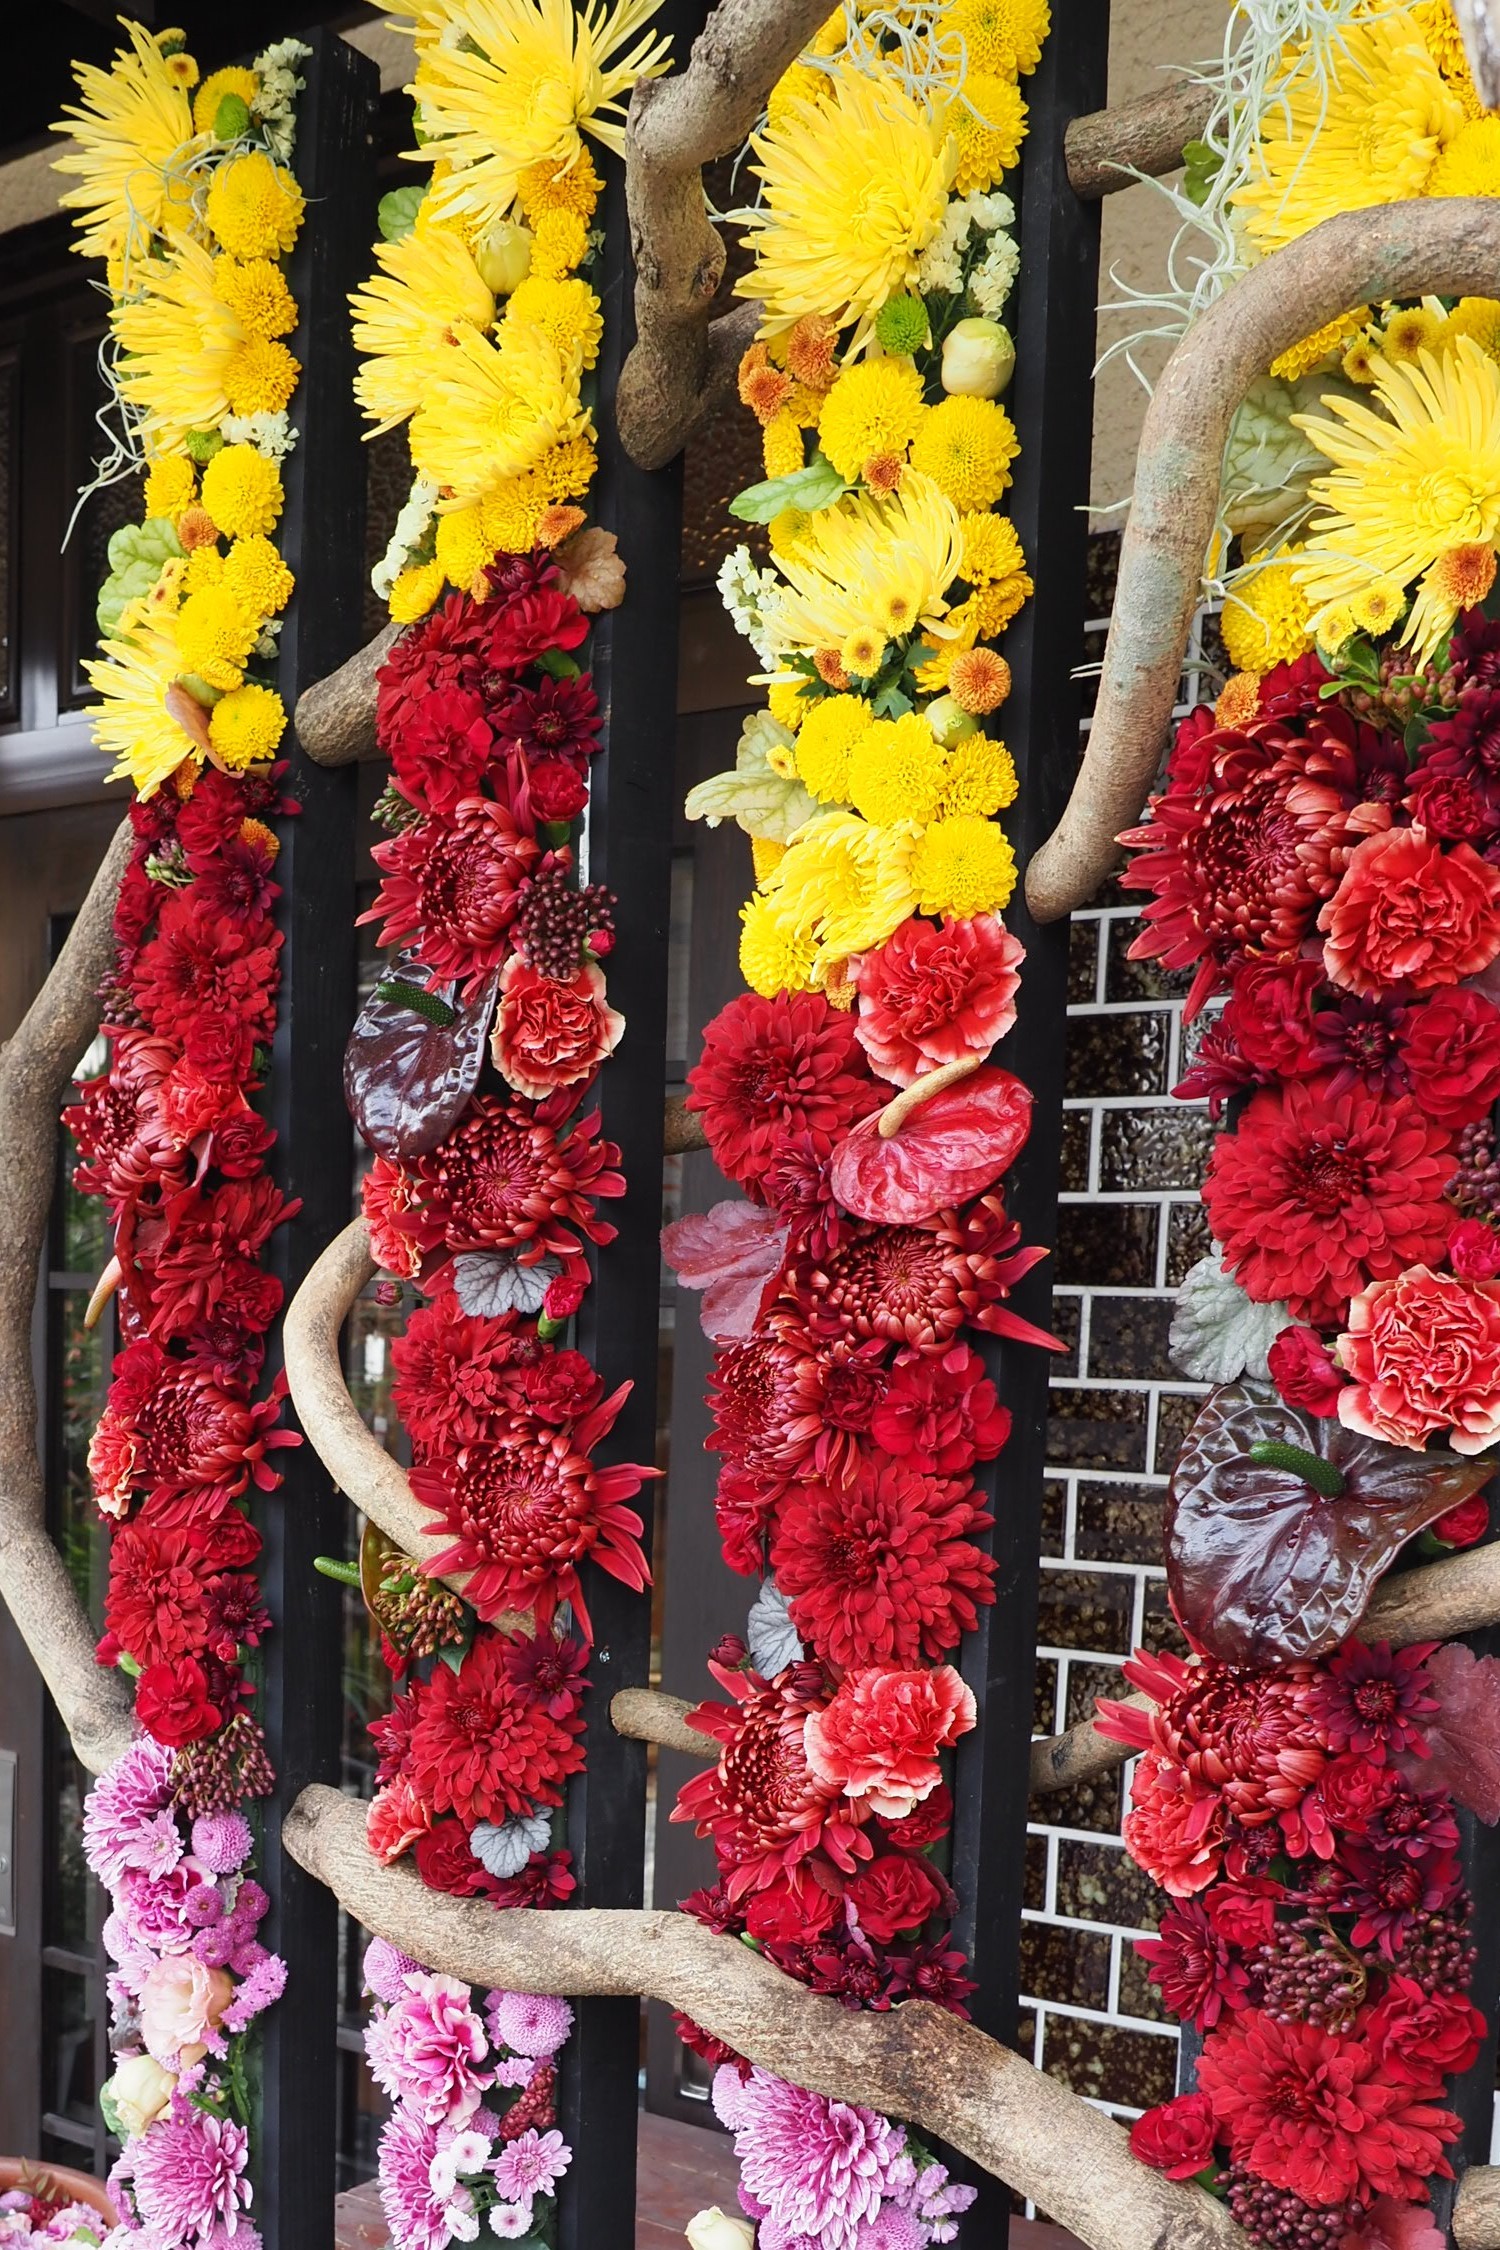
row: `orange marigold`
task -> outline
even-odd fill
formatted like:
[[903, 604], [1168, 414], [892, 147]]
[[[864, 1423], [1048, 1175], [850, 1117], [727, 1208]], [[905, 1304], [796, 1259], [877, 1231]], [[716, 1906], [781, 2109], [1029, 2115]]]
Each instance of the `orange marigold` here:
[[1230, 675], [1215, 704], [1215, 716], [1218, 726], [1238, 729], [1247, 725], [1256, 716], [1259, 706], [1260, 674], [1252, 671], [1239, 671]]
[[179, 518], [177, 528], [180, 545], [187, 552], [216, 543], [219, 536], [218, 529], [209, 513], [199, 505], [190, 505]]
[[832, 322], [820, 314], [808, 314], [799, 319], [782, 341], [786, 364], [792, 375], [812, 389], [821, 391], [830, 388], [837, 372], [836, 353], [838, 331]]
[[792, 377], [771, 364], [766, 344], [758, 340], [748, 348], [739, 365], [738, 378], [739, 397], [764, 426], [787, 403], [795, 387]]
[[977, 647], [955, 654], [949, 673], [948, 690], [961, 710], [974, 717], [984, 716], [998, 708], [1011, 692], [1011, 670], [1005, 659], [992, 649]]
[[831, 688], [840, 693], [847, 691], [850, 683], [839, 649], [825, 648], [816, 652], [814, 660], [819, 677]]

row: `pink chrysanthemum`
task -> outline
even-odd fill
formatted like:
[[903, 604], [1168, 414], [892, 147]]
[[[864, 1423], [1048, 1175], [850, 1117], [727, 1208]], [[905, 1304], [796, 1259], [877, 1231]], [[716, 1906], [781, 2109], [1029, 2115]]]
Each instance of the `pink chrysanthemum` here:
[[493, 2044], [508, 2047], [519, 2055], [534, 2058], [551, 2057], [569, 2038], [575, 2017], [568, 2001], [554, 1996], [497, 1990], [490, 1992], [485, 2003], [485, 2019]]
[[378, 1937], [371, 1940], [363, 1956], [362, 1971], [365, 1988], [383, 2002], [394, 2003], [402, 1997], [406, 1988], [405, 1981], [408, 1976], [422, 1973], [423, 1965], [397, 1948], [386, 1939]]
[[408, 1980], [405, 1995], [366, 2028], [366, 2053], [372, 2077], [391, 2098], [432, 2125], [463, 2122], [477, 2110], [491, 2077], [478, 2068], [489, 2052], [480, 2018], [470, 2004], [469, 1986], [452, 1977], [419, 1975]]
[[398, 2108], [388, 2120], [379, 2138], [378, 2177], [380, 2199], [395, 2250], [446, 2250], [452, 2234], [445, 2217], [445, 2201], [433, 2192], [430, 2182], [431, 2161], [438, 2152], [437, 2130], [403, 2108]]
[[241, 1814], [230, 1812], [204, 1816], [194, 1821], [192, 1829], [192, 1854], [211, 1874], [222, 1875], [235, 1872], [250, 1855], [253, 1840], [249, 1826]]
[[160, 1875], [175, 1865], [183, 1853], [182, 1838], [170, 1813], [173, 1752], [148, 1736], [133, 1743], [96, 1784], [85, 1806], [83, 1832], [85, 1856], [92, 1871], [107, 1888], [115, 1889], [127, 1868]]
[[911, 2168], [902, 2131], [877, 2113], [796, 2088], [756, 2067], [742, 2080], [736, 2066], [724, 2064], [714, 2076], [713, 2099], [716, 2112], [732, 2132], [745, 2190], [764, 2211], [759, 2238], [767, 2250], [788, 2250], [796, 2237], [810, 2237], [826, 2250], [860, 2250], [864, 2223], [876, 2220], [886, 2197], [900, 2194], [909, 2183]]
[[536, 2196], [553, 2194], [571, 2161], [572, 2151], [556, 2129], [540, 2135], [534, 2130], [528, 2130], [506, 2145], [495, 2161], [493, 2169], [495, 2184], [502, 2196], [517, 2202]]
[[220, 2226], [226, 2234], [235, 2234], [241, 2213], [250, 2207], [253, 2189], [244, 2175], [248, 2154], [248, 2134], [240, 2124], [183, 2103], [149, 2128], [133, 2148], [134, 2195], [140, 2214], [155, 2241], [163, 2245], [180, 2244]]

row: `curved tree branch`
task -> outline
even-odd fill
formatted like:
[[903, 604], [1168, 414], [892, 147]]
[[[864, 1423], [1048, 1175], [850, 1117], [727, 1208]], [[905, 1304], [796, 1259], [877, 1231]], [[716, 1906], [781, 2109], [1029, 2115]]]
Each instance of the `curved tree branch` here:
[[1066, 129], [1064, 147], [1069, 183], [1080, 200], [1092, 201], [1131, 186], [1139, 175], [1158, 177], [1181, 166], [1186, 144], [1201, 137], [1207, 125], [1213, 98], [1212, 89], [1196, 80], [1182, 78], [1127, 103], [1075, 118]]
[[610, 1704], [611, 1723], [617, 1735], [656, 1744], [708, 1762], [717, 1759], [720, 1750], [713, 1738], [686, 1724], [686, 1714], [695, 1707], [685, 1700], [655, 1690], [633, 1688], [617, 1691]]
[[1356, 305], [1435, 294], [1489, 294], [1500, 271], [1500, 203], [1457, 197], [1365, 210], [1331, 218], [1247, 272], [1189, 329], [1167, 363], [1147, 411], [1096, 708], [1081, 771], [1059, 825], [1031, 861], [1026, 880], [1027, 901], [1038, 922], [1054, 921], [1089, 899], [1115, 863], [1117, 834], [1138, 819], [1165, 746], [1202, 568], [1216, 518], [1223, 451], [1231, 422], [1251, 383], [1290, 346]]
[[392, 622], [334, 672], [305, 689], [297, 701], [294, 725], [300, 748], [315, 762], [328, 768], [379, 756], [375, 730], [377, 703], [376, 675], [405, 627]]
[[75, 1066], [99, 1024], [98, 990], [113, 960], [113, 910], [134, 839], [128, 819], [118, 828], [49, 977], [0, 1058], [0, 1143], [6, 1158], [0, 1181], [0, 1593], [47, 1685], [81, 1763], [99, 1773], [127, 1747], [133, 1731], [133, 1695], [123, 1675], [95, 1664], [93, 1632], [62, 1558], [47, 1532], [45, 1479], [37, 1443], [37, 1404], [32, 1365], [31, 1329], [38, 1271], [55, 1181], [57, 1113]]

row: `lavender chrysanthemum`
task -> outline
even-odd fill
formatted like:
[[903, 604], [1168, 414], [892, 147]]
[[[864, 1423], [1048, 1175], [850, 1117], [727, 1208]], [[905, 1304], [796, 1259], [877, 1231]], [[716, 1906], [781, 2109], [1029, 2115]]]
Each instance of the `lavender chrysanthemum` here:
[[250, 1856], [253, 1840], [248, 1822], [236, 1811], [201, 1816], [194, 1821], [191, 1833], [192, 1855], [213, 1874], [224, 1875], [235, 1872]]
[[423, 1973], [423, 1964], [402, 1952], [387, 1940], [376, 1936], [368, 1945], [363, 1958], [362, 1971], [365, 1988], [383, 2002], [393, 2003], [404, 1997], [407, 1976]]
[[746, 2190], [767, 2212], [760, 2229], [761, 2250], [780, 2250], [798, 2236], [818, 2238], [826, 2250], [861, 2250], [861, 2222], [877, 2219], [884, 2198], [898, 2194], [911, 2178], [903, 2131], [877, 2113], [796, 2088], [757, 2067], [742, 2081], [735, 2066], [725, 2064], [714, 2076], [714, 2108], [732, 2132]]
[[544, 2058], [553, 2055], [565, 2042], [573, 2029], [573, 2012], [567, 2001], [558, 1997], [497, 1990], [489, 1992], [485, 2004], [485, 2019], [494, 2043], [531, 2057]]
[[445, 2217], [445, 2201], [434, 2193], [430, 2183], [430, 2166], [438, 2148], [437, 2130], [400, 2107], [390, 2117], [381, 2134], [378, 2153], [378, 2179], [380, 2199], [395, 2250], [446, 2250], [450, 2232]]
[[155, 1875], [171, 1870], [183, 1856], [183, 1839], [170, 1812], [172, 1752], [147, 1736], [133, 1743], [97, 1782], [86, 1803], [83, 1822], [84, 1853], [90, 1867], [106, 1888], [114, 1889], [128, 1868]]
[[236, 2234], [241, 2214], [250, 2205], [252, 2190], [244, 2171], [248, 2153], [248, 2134], [237, 2122], [185, 2105], [151, 2125], [132, 2150], [134, 2193], [140, 2216], [160, 2250], [173, 2250], [219, 2225], [228, 2236]]

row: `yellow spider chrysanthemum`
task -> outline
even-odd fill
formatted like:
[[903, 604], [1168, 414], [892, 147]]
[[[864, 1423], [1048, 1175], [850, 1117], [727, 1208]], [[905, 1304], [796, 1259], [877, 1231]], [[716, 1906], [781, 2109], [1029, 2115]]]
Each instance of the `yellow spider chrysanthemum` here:
[[565, 166], [576, 161], [586, 132], [618, 152], [623, 151], [625, 98], [639, 79], [657, 76], [666, 68], [670, 40], [646, 32], [659, 0], [590, 0], [575, 12], [570, 0], [423, 0], [417, 10], [418, 68], [410, 92], [419, 106], [425, 144], [419, 158], [449, 167], [432, 192], [437, 215], [458, 217], [474, 235], [509, 213], [523, 172], [545, 160]]
[[[1311, 415], [1292, 418], [1334, 466], [1311, 486], [1311, 499], [1324, 512], [1313, 517], [1298, 574], [1314, 612], [1356, 601], [1374, 579], [1390, 579], [1405, 588], [1448, 550], [1477, 543], [1493, 547], [1500, 536], [1500, 367], [1467, 336], [1439, 353], [1423, 353], [1415, 365], [1387, 364], [1378, 371], [1375, 388], [1383, 414], [1360, 401], [1327, 400], [1335, 420]], [[1425, 586], [1402, 633], [1425, 662], [1453, 618]]]
[[872, 456], [905, 455], [922, 422], [924, 411], [922, 378], [910, 360], [893, 357], [869, 360], [844, 368], [822, 401], [818, 424], [820, 448], [843, 479], [854, 482]]
[[1420, 35], [1400, 11], [1344, 24], [1337, 41], [1327, 44], [1327, 87], [1313, 71], [1301, 70], [1267, 101], [1265, 134], [1256, 153], [1251, 180], [1235, 197], [1235, 210], [1246, 219], [1251, 240], [1263, 252], [1280, 247], [1331, 215], [1423, 195], [1438, 154], [1464, 123], [1463, 108], [1444, 81]]
[[224, 583], [191, 593], [176, 615], [176, 635], [182, 672], [221, 692], [239, 686], [245, 665], [258, 634], [258, 620], [247, 616]]
[[212, 73], [199, 87], [193, 102], [193, 123], [198, 132], [211, 135], [220, 105], [226, 96], [238, 97], [250, 109], [260, 92], [259, 80], [254, 70], [241, 66], [227, 66]]
[[252, 335], [235, 346], [228, 355], [224, 371], [224, 389], [231, 413], [241, 416], [280, 412], [288, 406], [300, 377], [300, 364], [284, 343]]
[[889, 826], [906, 819], [920, 824], [934, 816], [947, 757], [923, 715], [913, 711], [896, 720], [878, 720], [861, 734], [850, 753], [849, 797], [860, 816], [878, 825]]
[[578, 352], [584, 369], [591, 369], [597, 361], [603, 326], [600, 300], [586, 282], [578, 278], [556, 279], [529, 275], [512, 293], [506, 307], [506, 321], [529, 322], [541, 329], [564, 352]]
[[447, 352], [460, 326], [486, 332], [494, 317], [495, 301], [458, 230], [419, 222], [402, 240], [374, 246], [380, 271], [350, 296], [354, 345], [362, 360], [354, 381], [361, 407], [377, 435], [410, 416], [420, 405], [435, 361]]
[[967, 813], [932, 822], [919, 836], [911, 860], [911, 879], [919, 912], [968, 920], [982, 913], [1003, 911], [1013, 894], [1016, 876], [1014, 854], [1004, 832], [994, 821]]
[[929, 627], [942, 637], [946, 589], [958, 573], [960, 558], [959, 515], [952, 503], [931, 479], [908, 470], [897, 490], [885, 498], [856, 492], [810, 516], [795, 548], [777, 558], [787, 584], [768, 597], [765, 620], [777, 650], [816, 656], [820, 650], [837, 649], [851, 632], [869, 624], [881, 629], [889, 640]]
[[807, 823], [793, 839], [786, 854], [768, 878], [767, 894], [776, 900], [784, 924], [819, 939], [812, 974], [819, 983], [830, 967], [881, 943], [912, 911], [914, 899], [910, 869], [916, 831], [909, 823], [887, 828], [873, 827], [851, 812], [829, 812]]
[[214, 756], [222, 765], [237, 771], [274, 755], [286, 726], [286, 713], [280, 697], [272, 688], [248, 681], [221, 697], [209, 715], [209, 734]]
[[829, 97], [818, 105], [793, 101], [784, 122], [751, 139], [763, 196], [745, 222], [756, 257], [751, 271], [736, 282], [736, 292], [765, 302], [761, 334], [774, 338], [810, 314], [855, 327], [847, 357], [861, 351], [887, 298], [912, 288], [918, 259], [941, 225], [958, 162], [958, 142], [936, 103], [917, 101], [895, 77], [844, 69], [832, 75]]
[[223, 563], [222, 580], [246, 615], [262, 620], [282, 611], [294, 590], [294, 576], [269, 538], [258, 534], [235, 539]]
[[993, 400], [956, 394], [942, 400], [928, 412], [916, 436], [910, 455], [912, 469], [932, 478], [961, 512], [989, 510], [1011, 482], [1010, 465], [1020, 452], [1014, 425], [1003, 407]]
[[136, 618], [131, 621], [130, 637], [104, 640], [99, 658], [86, 661], [84, 669], [102, 702], [90, 713], [95, 740], [103, 753], [115, 759], [108, 779], [130, 779], [143, 799], [151, 796], [186, 759], [197, 754], [195, 741], [167, 708], [167, 697], [182, 670], [175, 635], [168, 620]]
[[966, 814], [986, 818], [1011, 805], [1018, 792], [1018, 779], [1013, 758], [1005, 744], [977, 731], [961, 740], [948, 755], [935, 811], [939, 821]]
[[991, 72], [970, 68], [948, 109], [948, 124], [958, 139], [959, 159], [953, 184], [956, 193], [965, 195], [990, 188], [1016, 163], [1027, 128], [1027, 106], [1014, 80]]
[[549, 211], [568, 210], [587, 223], [592, 218], [603, 185], [586, 146], [581, 146], [574, 161], [565, 164], [549, 159], [525, 168], [518, 181], [518, 198], [523, 215], [530, 221]]
[[959, 0], [941, 16], [939, 30], [946, 46], [962, 41], [963, 56], [968, 69], [1009, 77], [1033, 72], [1039, 62], [1042, 44], [1051, 28], [1047, 0]]
[[408, 565], [401, 570], [392, 587], [388, 604], [392, 622], [400, 624], [412, 623], [428, 614], [442, 591], [445, 580], [442, 566], [434, 560], [420, 565]]
[[280, 267], [266, 258], [242, 260], [224, 256], [214, 262], [214, 288], [221, 301], [231, 309], [244, 336], [273, 339], [289, 335], [297, 325], [298, 309]]
[[144, 519], [164, 519], [174, 521], [193, 503], [196, 495], [196, 472], [193, 462], [184, 454], [161, 453], [153, 459], [148, 472], [144, 496]]
[[410, 423], [410, 451], [415, 468], [445, 490], [456, 507], [479, 499], [501, 478], [521, 474], [537, 465], [550, 448], [592, 432], [592, 420], [579, 398], [577, 354], [565, 355], [547, 335], [530, 324], [506, 320], [493, 343], [466, 327], [432, 373], [422, 404]]
[[801, 424], [792, 412], [784, 409], [771, 417], [762, 430], [762, 452], [766, 478], [773, 479], [791, 474], [805, 467], [805, 448]]
[[284, 498], [278, 464], [244, 443], [225, 446], [212, 457], [202, 474], [201, 503], [221, 532], [232, 538], [271, 533], [280, 517]]
[[1272, 361], [1270, 371], [1272, 376], [1291, 382], [1308, 372], [1336, 352], [1343, 343], [1363, 326], [1369, 317], [1369, 306], [1361, 306], [1328, 322]]
[[288, 252], [294, 247], [303, 216], [303, 194], [293, 175], [261, 150], [252, 150], [219, 166], [212, 174], [205, 202], [205, 218], [221, 249], [236, 257], [253, 258]]
[[1308, 600], [1297, 576], [1296, 561], [1300, 548], [1282, 546], [1274, 556], [1252, 557], [1257, 566], [1235, 581], [1227, 593], [1220, 619], [1221, 635], [1232, 664], [1237, 671], [1264, 672], [1276, 664], [1293, 661], [1310, 647], [1311, 639]]
[[1434, 197], [1489, 196], [1500, 194], [1500, 117], [1489, 114], [1468, 121], [1437, 157], [1427, 184], [1427, 194]]
[[[860, 697], [842, 694], [825, 697], [810, 705], [803, 702], [804, 717], [796, 744], [796, 764], [799, 777], [810, 793], [824, 803], [846, 805], [849, 799], [851, 753], [858, 740], [874, 723], [870, 705]], [[792, 692], [802, 684], [799, 678]]]
[[[779, 914], [776, 899], [757, 892], [742, 907], [739, 964], [744, 983], [755, 993], [769, 998], [782, 991], [810, 989], [817, 950], [816, 938]], [[759, 854], [754, 839], [751, 848], [756, 851], [758, 870]]]
[[206, 144], [195, 135], [189, 96], [173, 81], [156, 40], [135, 23], [125, 23], [131, 50], [119, 50], [109, 70], [82, 63], [73, 69], [83, 102], [67, 108], [52, 130], [68, 134], [77, 145], [56, 160], [55, 169], [80, 181], [61, 196], [62, 205], [78, 213], [76, 249], [88, 256], [121, 261], [130, 269], [155, 234], [178, 238], [192, 226], [193, 169]]
[[226, 381], [231, 357], [243, 339], [238, 319], [215, 289], [215, 258], [202, 244], [183, 239], [166, 259], [142, 261], [138, 271], [144, 287], [112, 309], [111, 326], [123, 356], [116, 366], [120, 392], [141, 413], [147, 437], [154, 448], [180, 449], [189, 431], [215, 427], [230, 409]]

